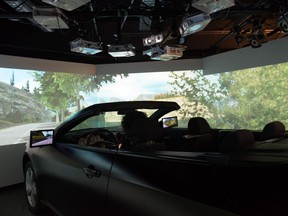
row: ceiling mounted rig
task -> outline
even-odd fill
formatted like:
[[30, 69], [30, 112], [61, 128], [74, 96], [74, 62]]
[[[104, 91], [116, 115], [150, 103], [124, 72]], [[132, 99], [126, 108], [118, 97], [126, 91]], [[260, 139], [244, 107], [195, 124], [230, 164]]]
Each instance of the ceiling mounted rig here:
[[288, 31], [288, 1], [248, 0], [178, 0], [69, 0], [0, 0], [0, 24], [4, 30], [0, 36], [1, 41], [0, 46], [2, 54], [8, 54], [51, 59], [98, 64], [109, 63], [150, 61], [157, 60], [165, 61], [189, 58], [199, 58], [249, 46], [253, 48], [260, 48], [263, 44], [286, 36]]

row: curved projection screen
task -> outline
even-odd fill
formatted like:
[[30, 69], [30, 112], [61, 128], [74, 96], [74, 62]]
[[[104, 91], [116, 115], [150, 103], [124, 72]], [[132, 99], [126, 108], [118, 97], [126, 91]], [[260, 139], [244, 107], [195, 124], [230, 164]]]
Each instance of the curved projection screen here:
[[53, 129], [60, 123], [79, 110], [92, 104], [97, 103], [126, 100], [158, 100], [177, 101], [181, 107], [179, 111], [169, 114], [169, 116], [176, 116], [178, 121], [178, 127], [187, 127], [188, 119], [194, 116], [200, 116], [205, 117], [213, 128], [230, 129], [244, 129], [260, 130], [270, 121], [279, 120], [287, 125], [288, 111], [286, 107], [287, 98], [288, 68], [288, 63], [260, 67], [205, 76], [201, 70], [187, 71], [173, 71], [149, 73], [138, 73], [94, 75], [84, 74], [57, 73], [41, 71], [0, 68], [0, 93], [1, 97], [0, 110], [0, 145], [5, 145], [28, 142], [30, 130]]

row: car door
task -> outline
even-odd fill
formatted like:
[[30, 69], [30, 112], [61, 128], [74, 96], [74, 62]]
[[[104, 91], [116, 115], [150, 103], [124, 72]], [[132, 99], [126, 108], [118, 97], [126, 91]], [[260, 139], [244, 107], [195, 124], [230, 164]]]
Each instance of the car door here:
[[104, 215], [106, 210], [106, 194], [108, 181], [111, 168], [116, 152], [115, 150], [102, 149], [94, 147], [85, 147], [76, 145], [64, 144], [56, 144], [58, 145], [44, 147], [40, 149], [38, 161], [37, 162], [41, 168], [39, 172], [41, 192], [43, 197], [48, 201], [48, 205], [62, 214], [71, 216], [76, 215], [91, 215], [91, 213], [96, 213], [100, 215]]
[[[203, 153], [187, 153], [180, 152], [168, 155], [148, 154], [143, 154], [132, 152], [119, 152], [112, 168], [108, 191], [109, 215], [113, 215], [122, 216], [127, 215], [142, 216], [147, 215], [151, 216], [162, 215], [168, 216], [205, 215], [231, 215], [231, 213], [219, 209], [225, 202], [217, 177], [214, 171], [214, 167], [202, 157]], [[216, 206], [217, 208], [211, 207]]]

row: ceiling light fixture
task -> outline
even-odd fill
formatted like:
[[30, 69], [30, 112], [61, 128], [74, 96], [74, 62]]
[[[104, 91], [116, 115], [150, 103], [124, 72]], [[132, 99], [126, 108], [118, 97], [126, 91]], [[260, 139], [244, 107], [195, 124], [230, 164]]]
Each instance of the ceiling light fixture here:
[[201, 13], [203, 14], [198, 14], [198, 15], [186, 18], [182, 23], [179, 28], [179, 31], [182, 37], [185, 37], [189, 35], [202, 30], [210, 23], [211, 19], [209, 14], [207, 14]]
[[45, 28], [50, 30], [53, 29], [69, 29], [69, 27], [66, 22], [65, 23], [66, 18], [61, 12], [59, 9], [52, 7], [33, 7], [33, 19], [40, 25]]
[[78, 38], [71, 42], [70, 43], [70, 49], [72, 52], [83, 53], [81, 54], [91, 55], [98, 54], [96, 53], [102, 52], [102, 43], [100, 42], [93, 42], [81, 39], [82, 38]]
[[164, 38], [163, 35], [164, 34], [160, 34], [156, 35], [153, 35], [149, 37], [145, 38], [143, 38], [143, 45], [146, 46], [151, 46], [162, 42]]
[[251, 36], [247, 36], [249, 37], [247, 38], [251, 47], [254, 48], [258, 48], [262, 46], [261, 42], [260, 41], [257, 37], [256, 35], [249, 35]]
[[249, 43], [252, 48], [258, 48], [262, 46], [262, 42], [263, 43], [267, 42], [267, 38], [265, 33], [262, 28], [262, 26], [257, 26], [259, 27], [254, 27], [254, 32], [253, 30], [249, 37], [247, 38]]
[[151, 57], [151, 60], [156, 60], [167, 61], [177, 59], [183, 56], [183, 52], [185, 49], [185, 47], [183, 46], [178, 46], [180, 45], [174, 46], [166, 45], [163, 49], [158, 45], [156, 46], [155, 46], [150, 49], [143, 52], [143, 55], [147, 55]]
[[278, 20], [278, 24], [282, 32], [283, 31], [286, 35], [288, 32], [288, 12], [285, 13], [285, 14], [281, 16]]
[[127, 44], [125, 45], [108, 45], [108, 53], [112, 56], [116, 58], [117, 57], [131, 57], [136, 55], [135, 51], [135, 47], [131, 44]]
[[233, 0], [193, 0], [192, 6], [197, 9], [203, 12], [208, 14], [215, 13], [215, 12], [229, 8], [235, 5], [235, 1]]
[[42, 2], [58, 7], [68, 11], [71, 11], [86, 4], [92, 0], [42, 0]]
[[239, 32], [240, 33], [236, 33], [235, 38], [236, 42], [238, 45], [239, 47], [242, 42], [243, 42], [244, 38], [243, 35]]
[[234, 37], [236, 42], [238, 46], [239, 47], [244, 40], [243, 32], [241, 28], [238, 26], [234, 26], [232, 30], [233, 31], [235, 35]]

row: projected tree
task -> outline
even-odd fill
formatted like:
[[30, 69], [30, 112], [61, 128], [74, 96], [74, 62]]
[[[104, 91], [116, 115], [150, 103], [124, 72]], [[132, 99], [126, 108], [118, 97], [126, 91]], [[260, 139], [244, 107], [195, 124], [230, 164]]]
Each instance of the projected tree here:
[[222, 126], [226, 128], [235, 128], [262, 129], [265, 124], [271, 121], [276, 120], [287, 121], [288, 111], [286, 104], [288, 100], [287, 91], [288, 93], [288, 64], [280, 64], [270, 66], [244, 70], [235, 72], [230, 72], [220, 75], [220, 80], [221, 88], [227, 95], [226, 99], [221, 101], [221, 108], [220, 110], [224, 119]]
[[182, 115], [183, 119], [187, 119], [191, 117], [198, 116], [206, 117], [207, 118], [211, 118], [216, 111], [216, 102], [222, 98], [222, 94], [216, 84], [211, 82], [204, 75], [203, 77], [202, 71], [192, 71], [190, 72], [184, 72], [180, 73], [172, 72], [169, 76], [174, 80], [170, 83], [173, 87], [172, 94], [179, 96], [184, 97], [186, 100], [182, 106], [180, 112]]
[[88, 94], [94, 91], [99, 89], [103, 83], [114, 82], [115, 75], [109, 75], [109, 74], [98, 76], [94, 75], [62, 73], [42, 72], [34, 72], [34, 80], [40, 84], [40, 86], [38, 89], [34, 89], [35, 95], [39, 97], [46, 107], [56, 112], [58, 117], [60, 121], [63, 121], [65, 117], [65, 113], [68, 107], [72, 106], [76, 106], [78, 112], [81, 108], [81, 100], [83, 100], [83, 95]]

